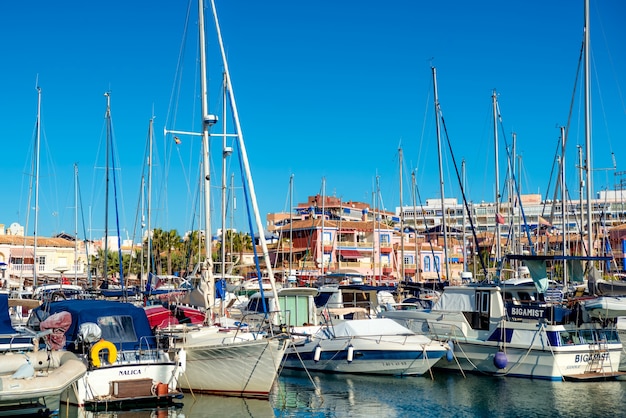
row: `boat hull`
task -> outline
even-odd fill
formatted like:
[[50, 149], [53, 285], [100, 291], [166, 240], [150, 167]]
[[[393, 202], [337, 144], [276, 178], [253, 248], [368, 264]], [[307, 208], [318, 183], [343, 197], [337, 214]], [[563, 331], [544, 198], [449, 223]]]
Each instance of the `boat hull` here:
[[209, 328], [189, 334], [179, 347], [184, 350], [186, 359], [186, 368], [179, 380], [179, 387], [184, 391], [220, 395], [253, 398], [267, 398], [275, 380], [285, 352], [285, 344], [283, 340], [258, 337], [254, 339], [245, 340], [246, 333], [237, 333], [233, 331], [221, 331]]
[[178, 370], [178, 365], [172, 361], [164, 354], [165, 359], [148, 363], [113, 364], [113, 365], [89, 370], [84, 376], [62, 394], [61, 401], [81, 407], [89, 407], [93, 409], [100, 409], [99, 405], [116, 406], [116, 409], [132, 403], [135, 399], [150, 398], [157, 402], [156, 389], [159, 383], [167, 385], [167, 394], [176, 393]]
[[622, 351], [621, 344], [607, 344], [606, 348], [600, 352], [593, 349], [588, 345], [580, 345], [564, 347], [546, 347], [542, 349], [517, 346], [506, 346], [504, 353], [506, 360], [506, 367], [502, 368], [497, 367], [496, 355], [501, 349], [497, 343], [464, 341], [454, 340], [454, 359], [442, 358], [433, 368], [505, 376], [561, 381], [564, 377], [582, 375], [590, 372], [590, 364], [595, 361], [602, 363], [601, 367], [595, 368], [594, 372], [600, 375], [610, 375], [618, 371]]
[[301, 345], [295, 345], [290, 348], [286, 357], [284, 368], [303, 369], [322, 372], [388, 375], [404, 376], [413, 375], [421, 375], [426, 372], [445, 355], [448, 349], [447, 345], [439, 342], [430, 342], [424, 343], [423, 339], [416, 340], [415, 336], [385, 336], [377, 338], [337, 338], [325, 340], [312, 340]]

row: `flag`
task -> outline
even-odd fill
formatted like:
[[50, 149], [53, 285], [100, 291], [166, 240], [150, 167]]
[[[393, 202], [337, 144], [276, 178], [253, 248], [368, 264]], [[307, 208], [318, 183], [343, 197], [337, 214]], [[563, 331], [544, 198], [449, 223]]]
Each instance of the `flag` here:
[[505, 219], [503, 215], [499, 213], [496, 213], [495, 215], [496, 219], [496, 223], [499, 224], [505, 224]]
[[174, 140], [177, 145], [181, 144], [181, 140], [176, 136], [174, 136]]

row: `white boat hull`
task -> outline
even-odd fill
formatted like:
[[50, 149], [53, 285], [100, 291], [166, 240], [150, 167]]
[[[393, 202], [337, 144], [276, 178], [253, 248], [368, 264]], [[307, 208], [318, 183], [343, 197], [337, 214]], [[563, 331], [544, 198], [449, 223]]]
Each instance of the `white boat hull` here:
[[455, 340], [454, 345], [454, 357], [451, 361], [443, 357], [434, 367], [441, 369], [481, 373], [502, 376], [521, 377], [559, 381], [568, 376], [583, 375], [590, 372], [589, 366], [594, 356], [598, 359], [602, 356], [603, 367], [594, 373], [612, 373], [618, 370], [621, 354], [621, 344], [608, 344], [605, 352], [593, 354], [588, 345], [583, 345], [567, 347], [546, 347], [542, 349], [531, 349], [524, 347], [507, 346], [504, 353], [506, 357], [506, 367], [499, 369], [496, 365], [495, 357], [500, 349], [497, 343], [490, 344], [483, 342], [477, 343]]
[[[157, 384], [162, 383], [167, 384], [169, 392], [175, 392], [178, 384], [179, 367], [176, 362], [171, 361], [164, 352], [159, 358], [148, 361], [127, 362], [119, 361], [113, 364], [91, 369], [79, 380], [62, 394], [61, 401], [81, 407], [91, 404], [114, 402], [118, 399], [135, 397], [136, 398], [149, 397], [155, 395]], [[117, 388], [144, 386], [143, 392], [131, 394]]]
[[304, 341], [291, 345], [285, 363], [286, 368], [303, 369], [336, 373], [350, 373], [392, 375], [421, 375], [430, 369], [450, 349], [445, 342], [436, 342], [423, 335], [419, 335], [389, 319], [368, 319], [346, 320], [330, 326], [319, 328], [311, 327], [312, 335], [306, 336]]
[[448, 349], [447, 344], [425, 340], [423, 336], [384, 336], [378, 339], [354, 337], [348, 338], [343, 337], [324, 340], [311, 340], [301, 345], [293, 345], [289, 350], [286, 358], [284, 368], [303, 369], [314, 371], [338, 373], [370, 374], [403, 376], [408, 375], [421, 375], [426, 372], [445, 355]]
[[179, 388], [185, 391], [220, 395], [257, 398], [267, 398], [278, 373], [285, 350], [285, 341], [260, 337], [253, 339], [251, 333], [221, 330], [215, 327], [206, 327], [187, 333], [182, 342], [177, 343], [177, 347], [184, 349], [186, 360], [186, 368], [179, 380]]

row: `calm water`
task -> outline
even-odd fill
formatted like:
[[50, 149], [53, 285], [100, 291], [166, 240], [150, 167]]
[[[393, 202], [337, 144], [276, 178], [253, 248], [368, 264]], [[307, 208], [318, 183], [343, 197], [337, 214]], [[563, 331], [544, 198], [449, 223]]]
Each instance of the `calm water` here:
[[221, 397], [185, 395], [182, 408], [163, 411], [141, 411], [111, 414], [84, 415], [79, 411], [61, 409], [59, 417], [89, 416], [130, 418], [149, 417], [173, 417], [177, 418], [210, 417], [444, 417], [626, 417], [626, 381], [616, 382], [552, 382], [510, 378], [494, 378], [483, 376], [435, 373], [433, 380], [428, 376], [404, 378], [315, 374], [309, 378], [305, 373], [284, 371], [272, 392], [270, 401], [248, 400]]

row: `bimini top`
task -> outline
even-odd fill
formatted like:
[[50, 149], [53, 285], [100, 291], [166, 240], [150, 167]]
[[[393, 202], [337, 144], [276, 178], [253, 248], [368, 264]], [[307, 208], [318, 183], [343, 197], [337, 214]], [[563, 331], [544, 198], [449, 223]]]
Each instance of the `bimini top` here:
[[49, 316], [59, 312], [65, 311], [70, 313], [72, 317], [72, 323], [65, 333], [67, 341], [65, 348], [69, 350], [75, 348], [74, 343], [79, 340], [79, 330], [81, 325], [85, 323], [95, 323], [102, 329], [102, 338], [113, 343], [120, 349], [129, 348], [154, 348], [156, 344], [153, 332], [150, 327], [145, 310], [130, 303], [102, 300], [64, 300], [55, 302], [46, 303], [33, 310], [28, 321], [28, 326], [32, 329], [39, 330], [39, 324]]

